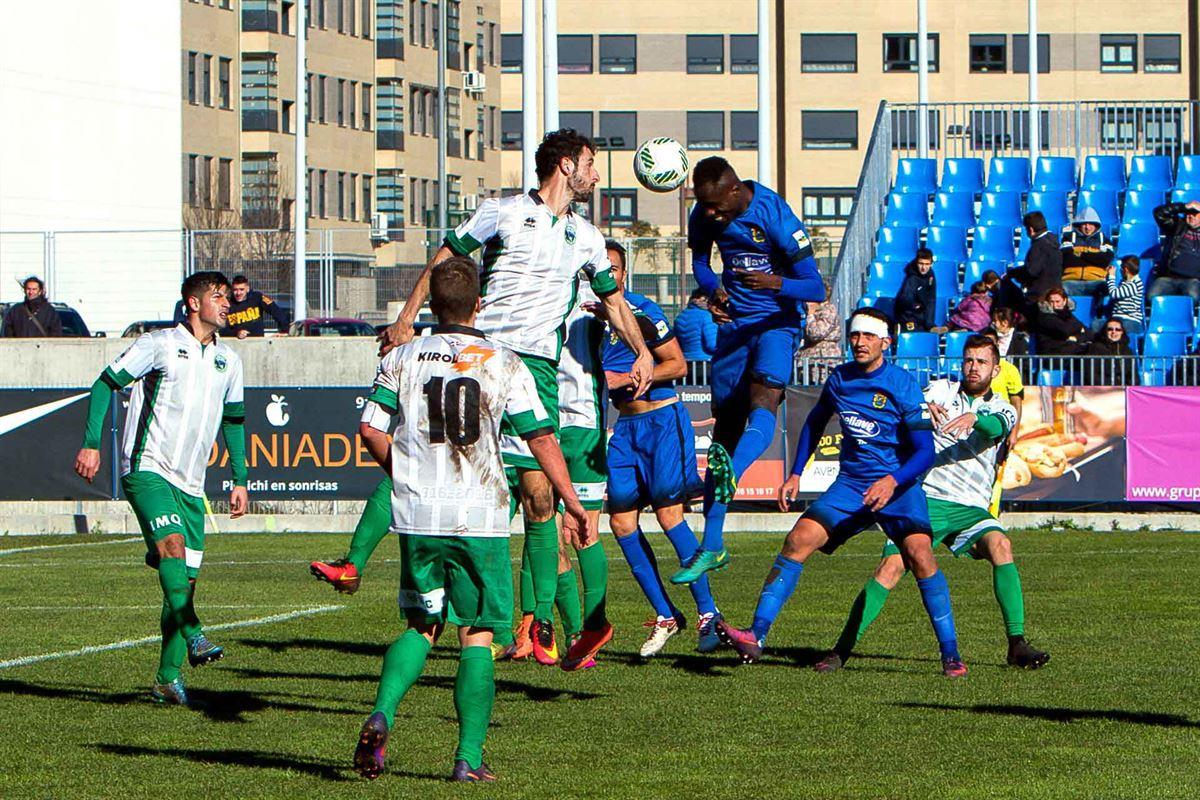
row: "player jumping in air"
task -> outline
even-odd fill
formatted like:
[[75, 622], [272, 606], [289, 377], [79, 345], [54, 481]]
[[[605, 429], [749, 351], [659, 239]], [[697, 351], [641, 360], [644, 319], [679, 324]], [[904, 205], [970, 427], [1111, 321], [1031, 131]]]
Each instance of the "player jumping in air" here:
[[[1000, 522], [989, 510], [998, 456], [1017, 420], [1015, 408], [994, 394], [990, 387], [999, 372], [1000, 355], [996, 344], [984, 336], [970, 336], [964, 347], [961, 381], [933, 380], [924, 392], [932, 422], [936, 458], [923, 483], [935, 545], [944, 543], [956, 557], [965, 555], [989, 561], [993, 567], [993, 588], [1008, 635], [1008, 665], [1035, 670], [1049, 661], [1050, 654], [1034, 649], [1024, 637], [1024, 604], [1020, 578], [1013, 558], [1011, 544]], [[831, 672], [841, 668], [906, 571], [899, 549], [890, 541], [884, 548], [881, 562], [854, 602], [844, 628], [833, 650], [815, 666], [818, 671]]]
[[962, 677], [968, 670], [959, 657], [948, 585], [933, 556], [929, 513], [920, 480], [934, 462], [933, 439], [927, 423], [923, 423], [922, 394], [914, 376], [904, 369], [884, 362], [883, 354], [892, 342], [888, 317], [871, 307], [852, 313], [849, 338], [854, 361], [835, 368], [801, 430], [791, 475], [779, 489], [779, 507], [785, 512], [799, 490], [800, 477], [830, 418], [837, 415], [843, 435], [839, 474], [827, 491], [810, 505], [791, 530], [764, 584], [751, 627], [742, 631], [720, 621], [717, 629], [723, 640], [735, 648], [747, 663], [759, 659], [770, 627], [798, 583], [806, 558], [818, 549], [828, 554], [855, 535], [876, 522], [898, 547], [905, 565], [915, 573], [922, 598], [939, 642], [943, 672], [948, 677]]
[[[700, 288], [709, 293], [714, 317], [720, 325], [712, 367], [713, 444], [708, 451], [708, 472], [705, 483], [705, 527], [702, 546], [694, 558], [670, 579], [675, 583], [691, 583], [709, 570], [725, 567], [729, 557], [722, 540], [725, 516], [741, 475], [766, 451], [773, 439], [777, 412], [792, 373], [795, 352], [802, 337], [803, 310], [807, 301], [823, 301], [825, 294], [807, 231], [783, 199], [767, 187], [752, 181], [741, 181], [726, 160], [713, 156], [699, 161], [692, 175], [697, 203], [688, 221], [688, 245], [692, 252], [693, 272]], [[709, 263], [714, 242], [725, 266], [719, 280]]]
[[189, 705], [180, 670], [185, 655], [193, 668], [220, 659], [224, 651], [205, 637], [194, 607], [195, 586], [204, 553], [205, 473], [218, 428], [225, 438], [234, 484], [230, 497], [231, 517], [243, 516], [248, 506], [244, 424], [243, 371], [241, 359], [215, 335], [225, 326], [229, 304], [229, 281], [219, 272], [197, 272], [184, 281], [180, 290], [187, 310], [186, 321], [175, 327], [142, 335], [103, 371], [92, 387], [83, 446], [75, 460], [75, 472], [90, 482], [100, 467], [100, 443], [113, 392], [133, 384], [126, 417], [121, 459], [122, 487], [140, 525], [147, 546], [146, 563], [157, 571], [163, 597], [160, 621], [162, 640], [159, 667], [150, 693], [155, 701], [166, 704]]
[[[480, 305], [478, 268], [468, 257], [450, 257], [429, 271], [431, 306], [440, 323], [432, 334], [391, 350], [382, 362], [359, 429], [367, 449], [393, 479], [391, 530], [400, 535], [401, 563], [400, 603], [409, 627], [386, 652], [374, 710], [363, 726], [354, 758], [355, 769], [369, 779], [380, 775], [397, 705], [421, 674], [428, 652], [447, 622], [458, 625], [461, 651], [454, 693], [459, 725], [459, 740], [452, 777], [455, 781], [490, 781], [496, 778], [483, 761], [483, 744], [494, 699], [493, 630], [512, 625], [512, 576], [509, 553], [509, 495], [500, 450], [501, 421], [528, 442], [530, 452], [564, 505], [568, 525], [590, 538], [596, 536], [573, 488], [548, 414], [544, 411], [532, 373], [516, 354], [490, 341], [473, 326]], [[391, 443], [387, 440], [393, 417], [398, 418]]]

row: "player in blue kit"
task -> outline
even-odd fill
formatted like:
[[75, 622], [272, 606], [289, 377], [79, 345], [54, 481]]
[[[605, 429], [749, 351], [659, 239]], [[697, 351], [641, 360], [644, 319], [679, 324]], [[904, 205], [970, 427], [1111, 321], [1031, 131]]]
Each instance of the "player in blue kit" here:
[[741, 630], [719, 621], [720, 638], [737, 650], [746, 664], [759, 658], [770, 627], [798, 583], [806, 558], [818, 549], [828, 554], [855, 535], [876, 522], [899, 548], [906, 567], [913, 572], [940, 646], [943, 672], [947, 677], [963, 677], [968, 671], [959, 656], [948, 585], [932, 554], [932, 530], [921, 479], [935, 461], [934, 441], [927, 421], [923, 423], [922, 390], [912, 373], [883, 361], [883, 354], [892, 342], [888, 317], [872, 307], [856, 310], [850, 320], [850, 343], [854, 361], [835, 368], [801, 431], [791, 475], [779, 490], [779, 507], [785, 512], [798, 493], [800, 478], [830, 418], [837, 415], [843, 435], [839, 474], [828, 490], [808, 508], [791, 530], [764, 583], [751, 628]]
[[[655, 612], [655, 618], [645, 624], [651, 630], [639, 653], [643, 658], [653, 657], [685, 624], [683, 615], [667, 596], [654, 555], [639, 525], [640, 508], [649, 505], [683, 565], [692, 559], [699, 547], [698, 539], [684, 518], [684, 503], [701, 492], [691, 421], [672, 384], [686, 373], [686, 362], [663, 311], [646, 297], [627, 291], [625, 296], [654, 360], [653, 382], [647, 394], [635, 399], [632, 387], [633, 352], [610, 330], [605, 337], [602, 364], [611, 400], [620, 413], [608, 449], [608, 501], [610, 525], [635, 578]], [[706, 575], [689, 585], [697, 609], [698, 651], [709, 652], [720, 646], [714, 625], [719, 618]], [[625, 272], [624, 260], [613, 260], [613, 276], [619, 286], [624, 286]]]
[[[741, 475], [770, 447], [776, 424], [776, 415], [792, 373], [795, 352], [801, 340], [804, 303], [824, 300], [825, 294], [806, 229], [784, 200], [769, 188], [752, 181], [742, 181], [724, 158], [708, 157], [697, 163], [692, 179], [697, 203], [688, 221], [688, 245], [692, 252], [693, 273], [701, 289], [710, 294], [710, 307], [719, 326], [716, 351], [712, 359], [712, 404], [715, 423], [705, 486], [705, 527], [702, 545], [695, 558], [670, 579], [675, 583], [690, 583], [708, 571], [726, 566], [729, 557], [722, 540], [725, 515]], [[725, 266], [719, 279], [710, 266], [711, 251], [715, 243]]]

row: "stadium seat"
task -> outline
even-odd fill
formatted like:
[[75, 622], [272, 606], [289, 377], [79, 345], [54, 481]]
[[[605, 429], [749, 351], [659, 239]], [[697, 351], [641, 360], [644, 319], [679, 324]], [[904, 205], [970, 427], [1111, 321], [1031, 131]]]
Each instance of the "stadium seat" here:
[[1024, 229], [1021, 229], [1019, 239], [1016, 255], [1016, 264], [1024, 264], [1026, 257], [1031, 245], [1031, 241]]
[[1037, 375], [1037, 385], [1050, 387], [1070, 385], [1068, 379], [1066, 370], [1048, 369], [1041, 369]]
[[866, 294], [870, 297], [885, 297], [894, 298], [899, 291], [904, 278], [904, 264], [893, 262], [874, 262], [869, 273]]
[[1066, 191], [1030, 191], [1027, 197], [1026, 212], [1041, 211], [1046, 219], [1048, 229], [1057, 235], [1069, 224], [1068, 204]]
[[1195, 200], [1200, 200], [1200, 185], [1186, 188], [1178, 188], [1172, 191], [1170, 197], [1171, 202], [1182, 203], [1186, 203]]
[[857, 305], [858, 308], [869, 307], [873, 307], [885, 313], [893, 321], [895, 317], [894, 308], [895, 301], [894, 296], [871, 296], [867, 295], [860, 299]]
[[1139, 372], [1139, 384], [1143, 386], [1154, 387], [1164, 387], [1170, 385], [1170, 376], [1168, 370], [1144, 366]]
[[1162, 204], [1165, 196], [1163, 190], [1155, 189], [1130, 190], [1126, 195], [1122, 219], [1122, 225], [1133, 223], [1146, 223], [1153, 224], [1153, 209]]
[[1174, 185], [1175, 189], [1200, 188], [1200, 155], [1180, 155], [1178, 159]]
[[893, 192], [889, 194], [885, 214], [884, 226], [893, 227], [908, 227], [922, 229], [928, 225], [928, 201], [926, 196], [922, 194], [905, 194]]
[[1171, 333], [1192, 334], [1195, 330], [1192, 299], [1187, 296], [1160, 296], [1150, 299], [1150, 311], [1146, 327], [1147, 332], [1153, 334]]
[[1027, 158], [998, 156], [991, 159], [988, 169], [988, 179], [986, 187], [986, 192], [1008, 192], [1023, 193], [1029, 191], [1031, 184], [1029, 162]]
[[1085, 189], [1078, 193], [1076, 203], [1076, 214], [1080, 213], [1085, 208], [1093, 208], [1100, 217], [1102, 228], [1106, 234], [1110, 234], [1120, 223], [1117, 202], [1117, 193], [1111, 190], [1095, 189]]
[[1093, 191], [1102, 190], [1114, 192], [1124, 191], [1126, 187], [1126, 179], [1125, 160], [1123, 156], [1110, 155], [1108, 156], [1089, 156], [1085, 159], [1084, 174], [1080, 189]]
[[935, 227], [948, 227], [971, 228], [975, 226], [976, 220], [973, 195], [965, 192], [940, 192], [934, 196], [932, 220], [931, 225]]
[[886, 226], [879, 229], [876, 257], [880, 261], [902, 261], [906, 263], [913, 259], [918, 248], [919, 232], [917, 228], [895, 228]]
[[1131, 158], [1127, 190], [1134, 191], [1146, 191], [1153, 190], [1164, 192], [1172, 188], [1171, 161], [1168, 156], [1135, 155]]
[[896, 354], [898, 357], [919, 358], [937, 357], [939, 353], [939, 340], [937, 334], [928, 332], [906, 332], [898, 334]]
[[1088, 295], [1079, 295], [1071, 298], [1075, 302], [1074, 316], [1086, 327], [1090, 328], [1094, 317], [1095, 305], [1095, 297]]
[[[936, 286], [936, 296], [940, 299], [951, 297], [959, 293], [959, 283], [958, 279], [959, 267], [959, 262], [952, 260], [934, 260], [933, 269]], [[940, 303], [941, 307], [945, 307], [945, 303]], [[941, 321], [936, 323], [940, 325]]]
[[1020, 227], [1022, 223], [1021, 195], [1016, 191], [994, 192], [988, 191], [983, 194], [978, 226], [998, 226], [1012, 228]]
[[966, 340], [976, 334], [972, 331], [952, 331], [944, 334], [944, 356], [946, 359], [961, 358], [963, 353]]
[[973, 284], [981, 280], [986, 271], [991, 270], [1002, 276], [1008, 268], [1008, 264], [1000, 261], [973, 260], [966, 263], [963, 280], [963, 287], [964, 293], [969, 292]]
[[1161, 255], [1161, 248], [1158, 227], [1153, 223], [1128, 223], [1120, 226], [1119, 233], [1115, 248], [1117, 260], [1126, 255], [1135, 255], [1142, 259], [1141, 271], [1144, 281], [1148, 273], [1148, 265], [1153, 265]]
[[[939, 192], [957, 192], [968, 193], [973, 195], [981, 193], [984, 187], [984, 168], [982, 158], [948, 158], [944, 160], [942, 180], [939, 188]], [[1198, 177], [1197, 185], [1200, 185], [1200, 177]]]
[[935, 261], [965, 262], [967, 258], [966, 232], [964, 228], [954, 227], [930, 227], [927, 232], [926, 246], [932, 251]]
[[895, 182], [893, 191], [904, 194], [910, 193], [921, 194], [928, 196], [934, 193], [937, 187], [937, 160], [932, 158], [901, 158], [898, 162]]
[[1014, 250], [1013, 246], [1014, 234], [1013, 229], [997, 227], [980, 227], [975, 229], [971, 255], [971, 259], [975, 261], [999, 261], [1008, 264], [1014, 262]]
[[1164, 372], [1168, 380], [1176, 360], [1186, 354], [1187, 335], [1179, 333], [1147, 333], [1144, 337], [1143, 346], [1142, 369]]
[[1078, 186], [1075, 161], [1073, 157], [1039, 157], [1036, 162], [1035, 174], [1032, 184], [1032, 190], [1039, 192], [1057, 192], [1068, 193], [1076, 191]]

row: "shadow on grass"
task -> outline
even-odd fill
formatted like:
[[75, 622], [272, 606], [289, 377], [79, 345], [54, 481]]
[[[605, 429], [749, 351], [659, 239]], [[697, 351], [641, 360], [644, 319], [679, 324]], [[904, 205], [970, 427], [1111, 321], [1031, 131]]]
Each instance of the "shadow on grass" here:
[[365, 673], [349, 674], [322, 672], [313, 672], [274, 670], [238, 667], [224, 667], [221, 671], [233, 673], [245, 678], [252, 679], [318, 680], [323, 680], [341, 682], [375, 682], [379, 680], [379, 673]]
[[[495, 684], [497, 693], [506, 694], [523, 695], [526, 699], [536, 702], [552, 702], [560, 700], [582, 701], [596, 699], [605, 696], [599, 693], [580, 691], [547, 686], [539, 686], [519, 681], [497, 678]], [[456, 679], [454, 676], [426, 676], [419, 678], [417, 686], [449, 690], [453, 691]]]
[[87, 747], [108, 755], [131, 756], [156, 756], [174, 759], [181, 759], [203, 764], [212, 764], [260, 769], [275, 769], [293, 771], [328, 781], [339, 782], [351, 780], [350, 767], [325, 760], [307, 759], [270, 752], [238, 749], [210, 749], [156, 748], [116, 744], [101, 743]]
[[981, 704], [960, 706], [941, 704], [904, 702], [896, 704], [900, 707], [927, 710], [961, 711], [982, 714], [1026, 717], [1032, 719], [1067, 723], [1090, 720], [1098, 720], [1172, 728], [1200, 728], [1200, 722], [1191, 720], [1181, 715], [1155, 712], [1129, 711], [1117, 709], [1076, 709], [1057, 707], [1041, 707], [1005, 704]]
[[247, 638], [235, 640], [240, 644], [248, 647], [264, 649], [278, 653], [284, 653], [294, 649], [307, 650], [324, 650], [346, 655], [356, 655], [382, 658], [391, 644], [391, 640], [384, 642], [363, 642], [309, 638], [299, 638], [283, 640], [270, 640]]

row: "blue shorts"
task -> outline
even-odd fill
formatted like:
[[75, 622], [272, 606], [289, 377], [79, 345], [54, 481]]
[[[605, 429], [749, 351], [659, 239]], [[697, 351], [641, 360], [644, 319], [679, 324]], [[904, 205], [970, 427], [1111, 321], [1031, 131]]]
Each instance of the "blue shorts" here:
[[926, 496], [918, 483], [896, 496], [881, 510], [874, 513], [864, 506], [862, 496], [869, 485], [836, 480], [826, 492], [809, 506], [802, 516], [820, 523], [829, 534], [829, 542], [820, 548], [822, 552], [831, 553], [851, 538], [874, 524], [878, 524], [889, 539], [898, 543], [906, 536], [913, 533], [922, 533], [932, 536], [932, 527], [930, 522]]
[[781, 325], [777, 317], [750, 321], [735, 321], [718, 326], [716, 351], [711, 362], [711, 382], [713, 406], [716, 410], [730, 400], [739, 400], [747, 397], [749, 382], [756, 381], [773, 388], [785, 388], [792, 380], [795, 354], [802, 337], [801, 326], [790, 319]]
[[678, 402], [646, 413], [632, 415], [622, 414], [615, 424], [608, 451], [608, 505], [610, 514], [638, 510], [648, 505], [655, 509], [681, 504], [702, 492], [702, 484], [698, 473], [691, 420], [683, 403]]

